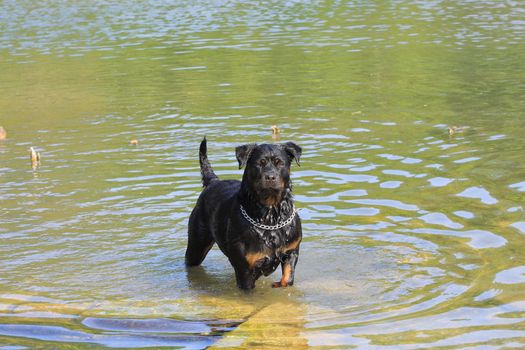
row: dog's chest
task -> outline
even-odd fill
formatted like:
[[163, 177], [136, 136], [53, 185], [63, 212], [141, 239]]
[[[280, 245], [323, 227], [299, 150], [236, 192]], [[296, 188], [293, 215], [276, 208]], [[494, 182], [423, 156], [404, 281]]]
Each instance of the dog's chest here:
[[266, 249], [273, 251], [279, 250], [285, 246], [286, 246], [288, 240], [290, 240], [291, 232], [290, 228], [286, 229], [274, 230], [264, 230], [256, 228], [253, 228], [254, 233], [257, 235], [257, 238], [264, 247]]
[[265, 275], [272, 272], [285, 257], [289, 248], [293, 245], [295, 248], [295, 245], [288, 242], [285, 238], [278, 235], [265, 235], [266, 241], [258, 241], [256, 245], [252, 245], [249, 252], [246, 255], [246, 259], [250, 267], [262, 270]]
[[254, 240], [247, 247], [246, 259], [250, 267], [261, 269], [265, 275], [272, 272], [280, 262], [282, 262], [290, 252], [298, 248], [301, 238], [294, 229], [287, 229], [289, 230], [275, 231], [268, 231], [260, 232], [261, 236], [254, 229], [253, 233], [257, 235]]

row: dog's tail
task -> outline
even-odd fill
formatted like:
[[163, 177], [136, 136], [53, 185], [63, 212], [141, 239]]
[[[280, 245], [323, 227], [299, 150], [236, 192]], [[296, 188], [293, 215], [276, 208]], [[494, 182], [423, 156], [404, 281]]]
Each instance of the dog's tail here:
[[212, 182], [218, 180], [217, 176], [214, 172], [208, 160], [207, 155], [207, 141], [205, 136], [200, 145], [199, 154], [200, 167], [202, 176], [202, 182], [204, 187], [206, 187]]

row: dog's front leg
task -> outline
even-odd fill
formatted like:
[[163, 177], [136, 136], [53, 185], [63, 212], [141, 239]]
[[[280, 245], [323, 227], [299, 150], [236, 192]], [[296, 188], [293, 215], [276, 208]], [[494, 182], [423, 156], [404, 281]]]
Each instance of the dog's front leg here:
[[299, 250], [297, 249], [287, 253], [281, 263], [282, 271], [282, 275], [281, 280], [273, 283], [272, 287], [276, 288], [281, 287], [285, 287], [293, 285], [294, 281], [295, 267], [298, 260]]
[[245, 290], [250, 290], [254, 288], [256, 279], [260, 276], [255, 275], [254, 271], [254, 267], [255, 263], [248, 259], [244, 253], [244, 247], [240, 247], [242, 248], [230, 251], [229, 258], [230, 262], [233, 267], [235, 272], [237, 285], [240, 289]]
[[252, 270], [247, 266], [234, 266], [234, 267], [236, 278], [238, 288], [239, 288], [246, 291], [251, 290], [255, 287], [255, 281], [256, 279]]

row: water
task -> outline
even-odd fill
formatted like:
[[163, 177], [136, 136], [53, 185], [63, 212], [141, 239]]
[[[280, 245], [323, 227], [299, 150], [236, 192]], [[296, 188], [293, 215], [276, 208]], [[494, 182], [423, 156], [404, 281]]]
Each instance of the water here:
[[[525, 25], [523, 3], [509, 1], [407, 2], [285, 2], [256, 4], [239, 2], [56, 2], [6, 1], [0, 12], [0, 123], [8, 132], [0, 147], [0, 349], [94, 347], [214, 347], [319, 346], [372, 349], [467, 348], [520, 348], [525, 346], [525, 277], [524, 150]], [[301, 167], [293, 167], [294, 192], [305, 230], [294, 288], [271, 289], [279, 273], [258, 281], [255, 292], [247, 296], [236, 289], [233, 272], [226, 258], [214, 248], [201, 268], [188, 273], [183, 265], [187, 219], [201, 189], [197, 156], [198, 144], [205, 134], [209, 140], [209, 158], [221, 178], [241, 178], [232, 149], [247, 142], [295, 141], [304, 148]], [[42, 156], [40, 167], [32, 168], [27, 152], [32, 145]], [[280, 140], [272, 138], [270, 127], [276, 123], [281, 129]]]

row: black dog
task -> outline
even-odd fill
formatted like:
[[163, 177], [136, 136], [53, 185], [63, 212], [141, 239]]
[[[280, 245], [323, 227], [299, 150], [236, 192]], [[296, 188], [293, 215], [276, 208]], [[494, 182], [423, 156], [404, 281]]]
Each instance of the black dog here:
[[299, 248], [302, 237], [301, 221], [294, 206], [291, 193], [290, 168], [291, 163], [294, 158], [298, 165], [301, 154], [301, 148], [292, 142], [281, 144], [247, 144], [236, 148], [236, 155], [240, 168], [245, 167], [242, 182], [235, 180], [219, 180], [213, 171], [207, 157], [207, 145], [205, 137], [200, 146], [200, 164], [204, 189], [197, 201], [189, 219], [188, 242], [185, 258], [187, 266], [196, 266], [202, 262], [215, 242], [227, 257], [234, 268], [238, 287], [245, 290], [253, 289], [256, 281], [262, 274], [269, 275], [281, 264], [282, 268], [282, 277], [280, 281], [273, 283], [273, 287], [285, 287], [293, 284], [295, 268], [298, 260]]

